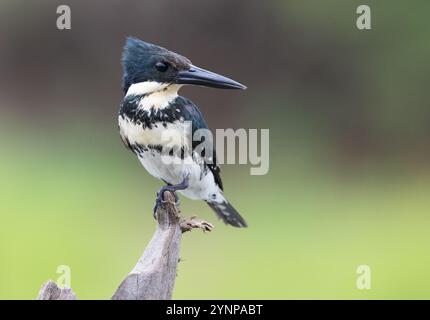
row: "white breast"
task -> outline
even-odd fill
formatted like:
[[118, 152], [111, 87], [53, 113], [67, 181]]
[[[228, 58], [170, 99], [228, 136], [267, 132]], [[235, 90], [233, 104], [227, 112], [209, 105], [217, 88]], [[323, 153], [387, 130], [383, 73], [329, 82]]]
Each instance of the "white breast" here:
[[[184, 159], [177, 158], [174, 160], [166, 162], [159, 151], [150, 148], [146, 151], [136, 152], [141, 163], [151, 175], [171, 184], [176, 184], [181, 182], [185, 174], [189, 174], [190, 178], [190, 186], [185, 190], [180, 192], [192, 199], [218, 200], [212, 196], [220, 197], [221, 193], [218, 186], [215, 183], [214, 178], [211, 172], [206, 170], [202, 171], [203, 167], [201, 161], [197, 161], [189, 156]], [[141, 124], [136, 124], [124, 115], [119, 115], [119, 121], [120, 135], [131, 145], [140, 145], [141, 147], [156, 146], [160, 146], [168, 150], [177, 146], [185, 147], [186, 150], [191, 150], [192, 138], [192, 126], [190, 121], [179, 120], [172, 123], [165, 123], [164, 127], [162, 123], [153, 124], [150, 128], [145, 127]], [[126, 95], [136, 95], [140, 94], [144, 95], [139, 102], [138, 108], [147, 112], [151, 112], [167, 107], [177, 96], [177, 91], [180, 86], [151, 82], [145, 82], [132, 85]]]
[[126, 96], [133, 95], [143, 95], [143, 97], [139, 103], [139, 108], [146, 110], [150, 110], [151, 108], [158, 109], [162, 109], [168, 106], [170, 102], [174, 101], [178, 96], [178, 91], [181, 87], [181, 85], [173, 84], [161, 83], [153, 81], [147, 81], [145, 82], [137, 83], [130, 86], [127, 92]]
[[200, 164], [190, 157], [184, 159], [172, 158], [168, 162], [162, 158], [160, 153], [154, 150], [149, 150], [138, 155], [138, 159], [144, 167], [151, 175], [171, 184], [179, 184], [187, 173], [189, 176], [189, 187], [185, 190], [178, 191], [181, 193], [191, 199], [200, 199], [216, 201], [222, 201], [219, 187], [216, 184], [212, 172], [208, 171], [202, 173], [202, 166]]
[[[151, 175], [171, 184], [176, 184], [181, 182], [185, 174], [190, 174], [190, 184], [189, 188], [181, 192], [186, 196], [192, 199], [218, 200], [213, 198], [213, 195], [220, 196], [220, 192], [218, 187], [215, 183], [212, 173], [208, 171], [203, 174], [201, 161], [196, 161], [197, 158], [192, 158], [189, 156], [184, 159], [176, 158], [169, 159], [163, 158], [161, 153], [158, 150], [149, 148], [147, 151], [137, 152], [138, 158], [141, 163]], [[190, 149], [191, 145], [191, 127], [188, 122], [182, 122], [168, 123], [165, 127], [160, 124], [157, 127], [153, 126], [151, 130], [147, 128], [143, 129], [142, 125], [136, 125], [127, 118], [120, 116], [119, 119], [120, 133], [132, 145], [138, 144], [144, 147], [151, 145], [158, 145], [164, 147], [168, 147], [187, 146], [186, 149]]]
[[168, 123], [163, 127], [162, 123], [155, 124], [150, 128], [145, 128], [141, 125], [136, 124], [131, 121], [127, 117], [119, 116], [119, 123], [120, 133], [123, 138], [126, 138], [131, 145], [138, 144], [142, 146], [155, 145], [160, 145], [164, 147], [183, 146], [189, 147], [191, 144], [191, 127], [189, 122], [179, 121]]

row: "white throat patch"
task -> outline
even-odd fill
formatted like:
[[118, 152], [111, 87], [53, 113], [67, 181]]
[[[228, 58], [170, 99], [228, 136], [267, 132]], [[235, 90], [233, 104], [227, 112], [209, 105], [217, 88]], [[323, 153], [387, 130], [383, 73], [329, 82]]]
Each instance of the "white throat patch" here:
[[162, 109], [168, 106], [172, 101], [178, 97], [178, 90], [180, 89], [181, 85], [165, 83], [161, 83], [153, 81], [147, 81], [145, 82], [138, 83], [131, 85], [127, 92], [126, 96], [133, 95], [144, 95], [144, 97], [140, 100], [139, 104], [139, 108], [146, 110], [150, 110], [151, 108], [158, 109]]

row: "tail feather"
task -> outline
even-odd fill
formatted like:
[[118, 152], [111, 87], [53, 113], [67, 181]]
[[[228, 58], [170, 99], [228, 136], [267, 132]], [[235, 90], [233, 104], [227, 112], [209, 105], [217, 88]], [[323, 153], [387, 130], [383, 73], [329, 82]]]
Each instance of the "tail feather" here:
[[246, 222], [230, 203], [226, 200], [220, 203], [207, 201], [208, 205], [212, 208], [219, 218], [223, 220], [225, 224], [226, 223], [235, 227], [242, 228], [248, 227]]

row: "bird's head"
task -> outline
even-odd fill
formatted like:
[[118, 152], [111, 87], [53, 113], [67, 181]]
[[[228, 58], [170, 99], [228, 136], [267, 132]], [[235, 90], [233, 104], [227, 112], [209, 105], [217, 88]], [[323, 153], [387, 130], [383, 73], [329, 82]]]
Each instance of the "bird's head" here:
[[132, 85], [141, 85], [153, 88], [152, 90], [157, 90], [157, 86], [161, 88], [174, 84], [179, 86], [189, 84], [225, 89], [246, 89], [245, 86], [231, 79], [203, 69], [195, 66], [186, 58], [178, 54], [161, 47], [131, 37], [127, 39], [122, 58], [122, 63], [124, 72], [123, 81], [123, 88], [125, 94]]

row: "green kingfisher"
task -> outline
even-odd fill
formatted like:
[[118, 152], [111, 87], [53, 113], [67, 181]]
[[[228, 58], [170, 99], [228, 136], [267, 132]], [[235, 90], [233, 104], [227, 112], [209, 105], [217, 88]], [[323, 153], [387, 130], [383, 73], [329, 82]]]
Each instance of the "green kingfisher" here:
[[[204, 200], [225, 223], [237, 227], [247, 227], [245, 221], [225, 197], [218, 164], [211, 136], [206, 137], [206, 146], [210, 145], [211, 150], [200, 150], [201, 141], [194, 141], [193, 134], [200, 130], [209, 130], [203, 115], [195, 104], [186, 98], [178, 95], [178, 90], [185, 85], [195, 85], [225, 89], [247, 89], [244, 85], [228, 78], [195, 66], [186, 58], [165, 48], [130, 37], [126, 42], [122, 57], [124, 98], [119, 110], [118, 120], [121, 139], [128, 149], [135, 153], [143, 166], [151, 175], [162, 180], [165, 184], [157, 194], [154, 216], [157, 207], [163, 200], [164, 191], [169, 190], [174, 193], [177, 201], [176, 191], [193, 200]], [[191, 134], [186, 136], [187, 124]]]

